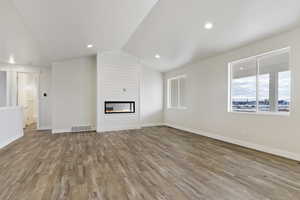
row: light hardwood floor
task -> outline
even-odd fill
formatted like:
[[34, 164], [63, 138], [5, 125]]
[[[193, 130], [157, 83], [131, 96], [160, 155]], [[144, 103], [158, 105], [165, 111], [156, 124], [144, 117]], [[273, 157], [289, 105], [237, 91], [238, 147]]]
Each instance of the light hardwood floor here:
[[77, 133], [52, 135], [46, 132], [27, 131], [25, 136], [0, 151], [0, 200], [38, 200], [55, 199], [86, 200], [141, 200], [145, 199], [154, 200], [185, 200], [189, 199], [202, 200], [250, 200], [258, 199], [265, 200], [269, 199], [278, 200], [300, 199], [300, 164], [297, 162], [218, 141], [167, 127], [154, 127], [138, 130], [111, 132], [101, 134], [91, 133]]

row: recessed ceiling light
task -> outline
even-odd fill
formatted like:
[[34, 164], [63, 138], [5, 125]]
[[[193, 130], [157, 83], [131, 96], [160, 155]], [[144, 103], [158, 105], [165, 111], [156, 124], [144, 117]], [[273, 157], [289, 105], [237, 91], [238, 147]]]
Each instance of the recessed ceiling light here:
[[11, 64], [15, 64], [15, 60], [13, 55], [10, 55], [8, 63], [9, 62]]
[[88, 48], [92, 48], [94, 46], [92, 44], [88, 44], [87, 47]]
[[214, 25], [213, 24], [212, 22], [206, 22], [204, 26], [204, 28], [208, 30], [212, 29]]
[[155, 58], [159, 59], [161, 57], [159, 56], [161, 55], [157, 54], [156, 53]]

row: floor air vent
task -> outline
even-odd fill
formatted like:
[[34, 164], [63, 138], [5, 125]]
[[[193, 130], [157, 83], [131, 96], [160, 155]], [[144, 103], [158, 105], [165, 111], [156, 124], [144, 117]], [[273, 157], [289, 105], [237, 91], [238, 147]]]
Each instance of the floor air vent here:
[[73, 127], [72, 127], [71, 131], [74, 132], [85, 132], [93, 130], [92, 129], [92, 127], [90, 126], [75, 126]]

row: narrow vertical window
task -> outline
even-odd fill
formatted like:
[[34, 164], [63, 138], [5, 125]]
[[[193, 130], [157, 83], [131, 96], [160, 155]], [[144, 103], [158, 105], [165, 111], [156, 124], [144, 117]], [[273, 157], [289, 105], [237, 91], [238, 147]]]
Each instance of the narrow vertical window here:
[[280, 112], [288, 112], [290, 111], [291, 95], [291, 90], [290, 86], [291, 80], [291, 72], [289, 71], [281, 71], [283, 72], [279, 72], [278, 79], [279, 79], [278, 86], [278, 106], [277, 111]]
[[180, 107], [185, 108], [187, 104], [186, 101], [186, 96], [187, 98], [186, 91], [187, 91], [186, 86], [186, 78], [184, 77], [185, 78], [180, 78], [179, 81], [179, 88], [180, 86], [179, 91], [180, 92], [179, 97]]
[[180, 76], [168, 79], [168, 108], [173, 108], [182, 109], [186, 108], [186, 78], [185, 74]]
[[256, 77], [257, 71], [256, 60], [249, 60], [238, 63], [232, 65], [232, 100], [231, 98], [232, 104], [232, 111], [241, 112], [256, 112], [257, 101], [256, 88], [257, 82]]
[[170, 107], [176, 108], [177, 106], [178, 108], [179, 98], [178, 100], [179, 90], [179, 83], [178, 79], [174, 79], [170, 81]]

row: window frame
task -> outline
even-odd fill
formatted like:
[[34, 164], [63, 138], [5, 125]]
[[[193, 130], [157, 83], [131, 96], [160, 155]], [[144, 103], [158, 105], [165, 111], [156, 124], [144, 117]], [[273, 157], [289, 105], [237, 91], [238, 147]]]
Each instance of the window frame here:
[[[291, 90], [290, 101], [290, 108], [289, 112], [268, 111], [260, 111], [259, 108], [259, 68], [260, 70], [259, 64], [259, 60], [266, 57], [271, 56], [279, 55], [283, 53], [288, 53], [289, 59], [289, 70], [292, 74], [291, 65], [291, 48], [289, 47], [285, 47], [285, 48], [269, 51], [258, 55], [245, 58], [234, 61], [228, 63], [228, 106], [227, 111], [230, 113], [240, 114], [259, 115], [273, 115], [286, 116], [290, 116], [292, 106], [292, 92]], [[256, 111], [254, 112], [238, 111], [234, 111], [232, 108], [232, 82], [233, 72], [232, 67], [233, 65], [245, 62], [251, 60], [255, 60], [256, 62]], [[290, 86], [290, 90], [292, 87], [292, 77], [291, 75]]]
[[187, 77], [186, 74], [182, 74], [184, 75], [181, 75], [170, 78], [167, 79], [167, 109], [174, 109], [183, 110], [187, 109], [187, 106], [183, 106], [181, 105], [181, 101], [180, 94], [181, 96], [180, 87], [180, 81], [178, 82], [178, 86], [177, 99], [178, 103], [177, 104], [179, 105], [175, 106], [177, 107], [171, 106], [171, 81], [176, 80], [185, 79], [185, 81]]

